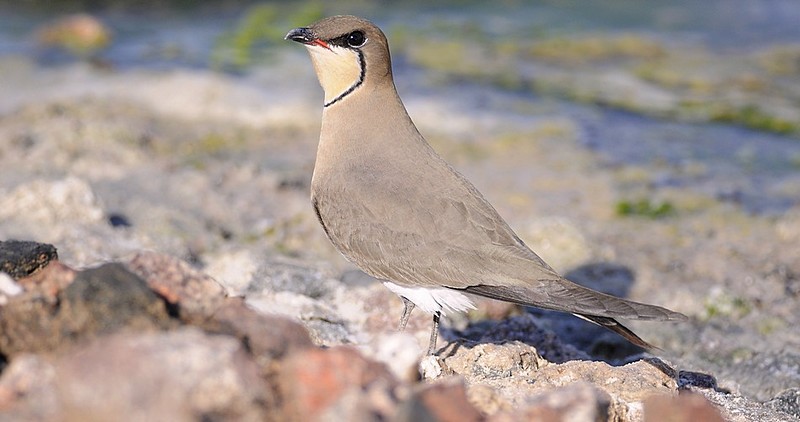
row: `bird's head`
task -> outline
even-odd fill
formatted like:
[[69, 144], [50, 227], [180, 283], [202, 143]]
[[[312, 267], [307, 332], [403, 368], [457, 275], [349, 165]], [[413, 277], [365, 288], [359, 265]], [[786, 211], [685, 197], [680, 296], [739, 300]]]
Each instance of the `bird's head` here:
[[293, 29], [284, 38], [304, 44], [309, 52], [317, 75], [325, 94], [325, 103], [326, 107], [342, 100], [364, 86], [391, 82], [391, 63], [388, 45], [385, 35], [379, 28], [367, 20], [353, 16], [334, 16], [320, 20], [309, 26]]

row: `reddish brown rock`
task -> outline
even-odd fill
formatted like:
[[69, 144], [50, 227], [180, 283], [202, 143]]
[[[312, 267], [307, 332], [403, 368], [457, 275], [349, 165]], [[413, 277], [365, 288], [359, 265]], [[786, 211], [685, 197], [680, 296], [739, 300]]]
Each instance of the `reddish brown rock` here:
[[720, 412], [705, 398], [701, 395], [693, 393], [683, 393], [677, 396], [667, 396], [661, 395], [651, 397], [644, 402], [644, 418], [645, 422], [690, 422], [694, 421], [713, 422], [724, 422], [725, 419], [721, 416]]
[[55, 300], [58, 294], [70, 284], [75, 278], [77, 271], [65, 265], [58, 261], [52, 261], [47, 266], [31, 275], [18, 280], [19, 285], [23, 287], [25, 291], [30, 292], [34, 295], [38, 295], [49, 300]]
[[266, 366], [275, 359], [281, 359], [291, 352], [296, 352], [314, 346], [306, 328], [300, 324], [287, 318], [279, 316], [260, 314], [247, 307], [241, 298], [228, 298], [223, 303], [209, 319], [201, 325], [206, 331], [231, 335], [239, 339], [248, 349], [262, 366]]
[[413, 422], [419, 421], [464, 422], [479, 421], [483, 420], [483, 416], [468, 400], [463, 380], [456, 378], [449, 378], [432, 383], [420, 385], [412, 394], [410, 398], [400, 405], [395, 420]]
[[329, 349], [310, 349], [291, 355], [284, 361], [279, 373], [277, 382], [283, 405], [284, 417], [288, 420], [374, 420], [380, 418], [387, 419], [394, 411], [394, 392], [397, 382], [384, 365], [366, 358], [350, 347], [334, 347]]
[[187, 263], [172, 256], [148, 252], [144, 252], [136, 255], [126, 264], [129, 269], [147, 282], [151, 289], [157, 293], [173, 306], [181, 319], [188, 322], [210, 316], [222, 303], [225, 297], [224, 289], [211, 277], [193, 268]]

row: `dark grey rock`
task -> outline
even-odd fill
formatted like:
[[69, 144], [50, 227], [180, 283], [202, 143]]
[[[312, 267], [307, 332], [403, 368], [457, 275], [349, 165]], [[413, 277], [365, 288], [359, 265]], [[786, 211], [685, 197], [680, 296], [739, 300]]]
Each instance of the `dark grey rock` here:
[[765, 403], [768, 406], [778, 411], [783, 412], [796, 418], [800, 419], [800, 388], [791, 388], [780, 393], [770, 400]]
[[46, 266], [50, 261], [58, 259], [57, 250], [53, 245], [29, 241], [7, 240], [9, 241], [0, 241], [0, 271], [5, 272], [15, 279], [19, 279], [30, 275]]
[[61, 291], [56, 293], [56, 301], [34, 290], [12, 297], [6, 305], [0, 308], [0, 353], [9, 356], [23, 352], [48, 352], [98, 336], [112, 333], [127, 328], [134, 330], [149, 330], [173, 327], [175, 322], [171, 320], [164, 301], [148, 288], [147, 284], [120, 264], [106, 264], [98, 268], [82, 271]]
[[73, 336], [92, 333], [105, 334], [113, 332], [125, 327], [144, 329], [149, 328], [165, 328], [172, 325], [164, 301], [150, 289], [145, 281], [134, 274], [121, 264], [111, 263], [79, 273], [74, 281], [64, 290], [59, 308], [59, 316], [65, 325], [69, 326]]

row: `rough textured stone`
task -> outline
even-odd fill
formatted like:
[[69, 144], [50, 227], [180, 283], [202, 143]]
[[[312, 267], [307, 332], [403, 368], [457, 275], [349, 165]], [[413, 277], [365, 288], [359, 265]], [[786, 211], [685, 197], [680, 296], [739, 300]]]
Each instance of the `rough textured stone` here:
[[171, 256], [147, 252], [137, 254], [126, 264], [129, 269], [147, 282], [151, 289], [157, 293], [169, 303], [180, 318], [187, 321], [197, 318], [201, 319], [213, 313], [216, 308], [220, 306], [225, 296], [224, 289], [217, 282], [207, 275], [192, 268], [185, 262]]
[[291, 420], [374, 420], [380, 418], [386, 418], [394, 412], [394, 388], [398, 383], [384, 365], [365, 358], [355, 350], [347, 347], [335, 347], [328, 349], [309, 349], [289, 356], [284, 362], [279, 373], [277, 383], [283, 402], [283, 416]]
[[[506, 407], [506, 403], [517, 407], [527, 403], [528, 397], [577, 383], [591, 385], [613, 398], [610, 415], [624, 417], [628, 412], [626, 403], [638, 403], [654, 394], [677, 394], [677, 385], [671, 372], [647, 361], [639, 361], [620, 367], [613, 367], [603, 362], [591, 361], [570, 361], [559, 364], [551, 363], [542, 358], [534, 347], [515, 341], [503, 344], [479, 344], [472, 347], [457, 347], [439, 360], [445, 374], [457, 374], [465, 377], [468, 385], [468, 394], [472, 397], [486, 396], [486, 400], [477, 400], [476, 404], [483, 412], [490, 414]], [[492, 388], [497, 397], [484, 391], [470, 392], [473, 388], [485, 389]]]
[[442, 359], [445, 373], [454, 373], [469, 376], [469, 380], [495, 380], [519, 376], [524, 377], [533, 376], [539, 368], [550, 364], [539, 355], [536, 349], [517, 341], [512, 341], [501, 345], [490, 343], [476, 345], [470, 348], [458, 348], [453, 354]]
[[22, 352], [49, 351], [99, 335], [111, 333], [125, 328], [136, 329], [156, 329], [173, 326], [163, 301], [147, 287], [146, 283], [119, 264], [107, 264], [100, 267], [77, 273], [74, 281], [58, 294], [58, 301], [53, 301], [31, 292], [13, 297], [6, 306], [0, 308], [0, 351], [7, 356]]
[[754, 421], [763, 422], [799, 422], [800, 418], [794, 417], [783, 411], [776, 410], [770, 406], [749, 399], [740, 395], [720, 391], [713, 389], [702, 389], [693, 387], [689, 387], [687, 391], [693, 393], [701, 395], [711, 403], [718, 410], [725, 421], [738, 422], [750, 422]]
[[571, 361], [562, 364], [554, 365], [549, 365], [539, 370], [536, 375], [536, 388], [543, 389], [565, 386], [575, 382], [588, 382], [607, 392], [616, 400], [627, 402], [640, 402], [653, 394], [674, 394], [678, 391], [675, 380], [645, 361], [639, 361], [618, 367], [611, 366], [603, 362], [589, 361]]
[[47, 266], [50, 261], [57, 260], [58, 256], [56, 248], [52, 245], [28, 241], [20, 241], [10, 240], [8, 241], [0, 241], [0, 272], [5, 272], [15, 279], [19, 279], [30, 275]]
[[774, 409], [800, 419], [800, 388], [791, 388], [780, 393], [772, 399], [767, 402], [766, 404]]

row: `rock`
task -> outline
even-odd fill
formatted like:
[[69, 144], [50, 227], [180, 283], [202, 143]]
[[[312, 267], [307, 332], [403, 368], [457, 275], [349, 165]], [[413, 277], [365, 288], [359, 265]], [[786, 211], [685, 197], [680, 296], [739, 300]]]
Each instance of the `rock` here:
[[256, 260], [251, 252], [247, 250], [238, 250], [240, 251], [228, 252], [211, 257], [204, 269], [206, 273], [219, 282], [225, 289], [229, 296], [241, 296], [245, 294], [253, 279], [258, 267]]
[[537, 387], [542, 389], [563, 386], [580, 381], [588, 382], [607, 392], [616, 400], [627, 402], [640, 402], [653, 394], [674, 394], [678, 391], [675, 380], [660, 369], [646, 361], [637, 361], [623, 366], [615, 367], [602, 362], [590, 361], [571, 361], [557, 365], [549, 365], [540, 369], [536, 375], [536, 381]]
[[340, 286], [340, 282], [332, 277], [327, 272], [300, 261], [278, 256], [270, 258], [259, 267], [253, 279], [254, 283], [248, 288], [252, 292], [293, 292], [314, 299], [318, 299], [331, 296], [334, 291]]
[[800, 388], [791, 388], [780, 393], [770, 400], [766, 402], [766, 405], [778, 411], [785, 413], [794, 417], [800, 419]]
[[449, 378], [429, 384], [423, 384], [414, 389], [410, 398], [404, 401], [399, 407], [394, 420], [398, 422], [436, 421], [440, 422], [473, 421], [479, 421], [483, 420], [481, 413], [471, 404], [467, 397], [463, 381], [457, 378]]
[[677, 381], [680, 388], [694, 387], [704, 389], [712, 389], [716, 390], [718, 387], [716, 378], [712, 375], [690, 371], [679, 371]]
[[752, 421], [767, 422], [791, 422], [800, 421], [798, 418], [794, 418], [785, 412], [776, 410], [770, 406], [752, 400], [746, 397], [740, 395], [713, 389], [704, 389], [693, 387], [688, 387], [687, 390], [682, 391], [681, 394], [694, 393], [702, 396], [716, 407], [722, 416], [723, 420], [735, 422], [748, 422]]
[[725, 422], [723, 418], [718, 410], [706, 399], [702, 395], [690, 393], [686, 393], [678, 396], [655, 396], [646, 400], [644, 404], [644, 422], [689, 422], [693, 421], [716, 422]]
[[397, 385], [397, 381], [383, 364], [367, 359], [352, 348], [339, 346], [328, 349], [313, 348], [291, 355], [283, 362], [277, 380], [279, 392], [284, 401], [282, 406], [283, 418], [290, 420], [372, 420], [387, 419], [394, 413], [396, 400], [394, 390]]
[[19, 280], [19, 285], [23, 287], [26, 293], [39, 297], [51, 303], [55, 302], [60, 292], [73, 282], [78, 272], [58, 261], [54, 261], [42, 270]]
[[173, 420], [178, 421], [201, 420], [225, 420], [258, 421], [269, 419], [264, 405], [276, 402], [265, 382], [258, 376], [259, 370], [238, 341], [229, 337], [205, 334], [194, 328], [184, 328], [173, 331], [141, 333], [120, 333], [96, 340], [84, 347], [57, 359], [55, 363], [55, 387], [60, 404], [59, 414], [66, 420]]
[[146, 283], [119, 264], [107, 264], [100, 267], [77, 273], [74, 280], [52, 300], [42, 296], [34, 290], [14, 297], [0, 310], [0, 352], [7, 356], [23, 352], [47, 352], [100, 335], [107, 334], [126, 328], [135, 329], [158, 329], [173, 326], [163, 301], [147, 287]]
[[55, 370], [51, 362], [39, 355], [27, 354], [18, 355], [4, 370], [0, 379], [0, 420], [56, 420], [58, 415], [58, 399], [54, 388]]
[[305, 326], [315, 344], [321, 346], [332, 346], [355, 343], [346, 323], [331, 304], [296, 293], [290, 292], [279, 292], [271, 294], [265, 294], [246, 299], [246, 304], [261, 313], [282, 315], [288, 318], [295, 318]]
[[147, 285], [145, 281], [129, 271], [122, 264], [112, 263], [78, 273], [76, 278], [62, 293], [58, 316], [73, 337], [96, 334], [107, 334], [123, 328], [144, 329], [166, 328], [173, 325], [164, 303]]
[[[25, 236], [24, 229], [31, 229], [35, 232], [40, 232], [48, 238], [52, 238], [66, 230], [69, 224], [93, 223], [102, 220], [104, 213], [94, 193], [88, 183], [81, 179], [70, 176], [60, 180], [51, 181], [41, 180], [35, 180], [18, 186], [9, 193], [0, 198], [0, 221], [7, 220], [15, 220], [24, 222], [20, 235]], [[9, 227], [12, 237], [16, 232], [13, 227]]]
[[437, 357], [433, 355], [429, 355], [422, 358], [419, 364], [419, 373], [423, 380], [433, 380], [440, 377], [443, 373], [443, 369]]
[[8, 241], [0, 241], [0, 272], [5, 272], [15, 279], [19, 279], [28, 276], [45, 267], [50, 261], [57, 260], [58, 256], [56, 248], [52, 245], [28, 241], [20, 241], [10, 240]]
[[415, 338], [410, 334], [403, 332], [392, 332], [388, 333], [377, 334], [369, 345], [359, 348], [366, 356], [384, 363], [399, 380], [410, 381], [415, 381], [420, 377], [420, 372], [418, 366], [421, 351]]
[[493, 388], [487, 385], [479, 383], [475, 383], [468, 387], [467, 394], [469, 400], [482, 414], [489, 415], [495, 415], [502, 411], [509, 412], [514, 408], [509, 401], [500, 394]]
[[185, 262], [171, 256], [148, 252], [136, 254], [127, 264], [127, 268], [146, 281], [148, 286], [165, 300], [171, 307], [178, 317], [187, 322], [208, 317], [221, 305], [225, 297], [224, 290], [221, 285], [207, 275], [192, 268]]
[[36, 30], [36, 37], [39, 43], [44, 46], [56, 46], [67, 50], [73, 54], [80, 56], [90, 55], [98, 50], [103, 48], [111, 42], [111, 31], [98, 19], [90, 15], [81, 13], [63, 16]]
[[611, 399], [608, 394], [587, 383], [577, 383], [559, 388], [534, 396], [528, 400], [528, 404], [513, 412], [503, 412], [492, 416], [489, 420], [493, 422], [532, 421], [603, 421], [610, 420], [610, 413]]
[[[474, 388], [492, 388], [498, 397], [486, 401], [486, 408], [476, 401], [477, 408], [488, 414], [510, 405], [516, 407], [524, 405], [533, 396], [577, 383], [585, 383], [612, 397], [610, 415], [621, 418], [629, 413], [629, 408], [655, 394], [677, 394], [677, 385], [670, 372], [659, 366], [646, 361], [639, 361], [620, 367], [613, 367], [603, 362], [587, 361], [569, 361], [559, 364], [550, 363], [539, 355], [536, 348], [517, 341], [502, 344], [484, 343], [472, 347], [458, 346], [439, 360], [445, 372], [463, 376], [467, 382], [469, 396], [474, 395], [469, 391]], [[483, 392], [484, 396], [491, 397]]]
[[485, 380], [495, 380], [514, 377], [525, 377], [532, 376], [540, 368], [550, 363], [540, 356], [535, 348], [524, 344], [518, 341], [511, 341], [504, 344], [485, 343], [476, 345], [470, 348], [459, 348], [452, 354], [442, 359], [442, 364], [445, 371], [466, 376], [472, 381]]
[[247, 305], [261, 313], [282, 315], [302, 322], [316, 345], [329, 346], [360, 343], [352, 336], [350, 322], [341, 315], [340, 308], [349, 308], [350, 303], [342, 304], [340, 300], [343, 287], [340, 281], [330, 276], [327, 271], [286, 257], [269, 257], [252, 273], [254, 262], [248, 254], [234, 254], [236, 262], [243, 265], [237, 270], [220, 264], [217, 257], [213, 262], [216, 274], [232, 276], [224, 287], [233, 294], [245, 295]]
[[262, 367], [270, 370], [274, 370], [270, 365], [276, 360], [282, 359], [291, 354], [312, 347], [313, 343], [306, 329], [300, 324], [287, 318], [275, 315], [267, 315], [258, 313], [246, 306], [241, 298], [230, 298], [225, 300], [209, 319], [200, 326], [209, 332], [231, 335], [239, 339]]

